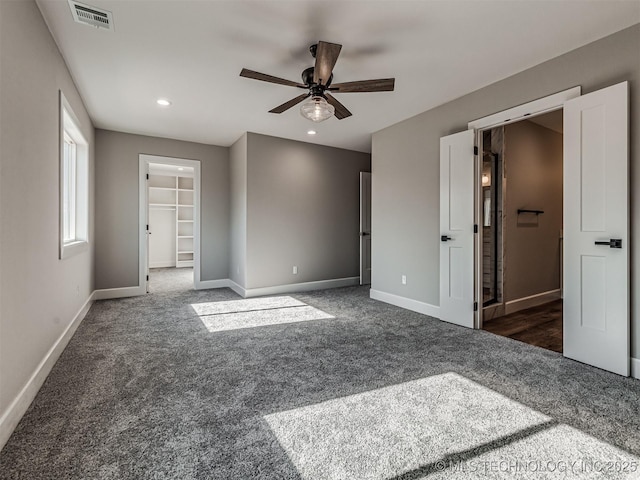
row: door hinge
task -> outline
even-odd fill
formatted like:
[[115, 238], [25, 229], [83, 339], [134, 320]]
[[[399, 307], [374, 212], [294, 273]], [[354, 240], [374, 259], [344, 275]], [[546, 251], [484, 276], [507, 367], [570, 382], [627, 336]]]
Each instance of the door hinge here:
[[146, 179], [149, 180], [149, 174], [146, 174]]
[[477, 155], [479, 154], [479, 150], [478, 146], [474, 146], [474, 155], [478, 156]]
[[146, 281], [149, 281], [149, 275], [146, 276]]
[[474, 233], [476, 233], [477, 235], [478, 231], [478, 225], [476, 224], [474, 224]]
[[474, 306], [474, 311], [478, 311], [478, 302], [474, 302], [473, 308]]
[[146, 230], [149, 231], [149, 225], [147, 223], [146, 227]]

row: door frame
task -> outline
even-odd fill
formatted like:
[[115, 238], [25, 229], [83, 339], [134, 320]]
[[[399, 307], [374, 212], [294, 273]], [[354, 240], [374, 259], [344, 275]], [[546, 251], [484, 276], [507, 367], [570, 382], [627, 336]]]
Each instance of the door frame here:
[[[482, 144], [482, 134], [485, 130], [518, 122], [539, 115], [564, 108], [564, 102], [581, 96], [581, 87], [577, 86], [560, 92], [472, 121], [468, 123], [468, 128], [475, 131], [475, 144], [479, 149]], [[482, 235], [476, 234], [474, 245], [474, 271], [475, 297], [478, 307], [474, 317], [474, 328], [481, 329], [483, 325], [483, 311], [481, 299], [483, 298], [482, 285]], [[476, 155], [475, 172], [474, 223], [479, 226], [481, 222], [483, 202], [482, 197], [482, 167], [479, 155]]]
[[189, 167], [194, 169], [194, 227], [194, 289], [202, 289], [200, 272], [201, 260], [201, 244], [200, 240], [201, 230], [200, 220], [201, 196], [201, 161], [195, 160], [145, 154], [139, 154], [139, 280], [139, 286], [142, 294], [147, 293], [148, 255], [148, 192], [147, 175], [149, 163]]
[[[371, 202], [372, 198], [371, 193], [372, 177], [371, 172], [361, 171], [359, 175], [360, 185], [360, 216], [359, 235], [360, 257], [360, 285], [371, 285]], [[368, 282], [363, 283], [367, 266], [367, 263], [369, 268]], [[367, 237], [369, 242], [368, 256], [365, 254], [365, 246]], [[365, 192], [363, 188], [367, 182], [368, 177], [368, 192]], [[368, 225], [365, 225], [367, 218], [368, 216]], [[364, 262], [367, 256], [369, 262]], [[368, 226], [368, 229], [363, 227]]]

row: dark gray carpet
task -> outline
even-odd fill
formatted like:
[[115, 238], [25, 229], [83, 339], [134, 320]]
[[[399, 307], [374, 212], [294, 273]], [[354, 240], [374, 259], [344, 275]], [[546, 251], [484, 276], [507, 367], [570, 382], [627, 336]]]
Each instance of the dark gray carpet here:
[[194, 269], [191, 267], [183, 267], [179, 268], [171, 267], [166, 268], [153, 268], [149, 269], [149, 293], [166, 293], [180, 291], [190, 290], [194, 289]]
[[[239, 299], [230, 289], [158, 293], [136, 298], [96, 302], [0, 456], [0, 479], [297, 479], [342, 478], [348, 479], [489, 478], [638, 478], [631, 465], [640, 455], [640, 383], [562, 358], [559, 354], [485, 332], [469, 330], [368, 299], [368, 289], [357, 287], [290, 295], [334, 318], [211, 332], [191, 305]], [[534, 472], [495, 463], [505, 461], [547, 462]], [[587, 470], [562, 471], [548, 462], [567, 462], [587, 460]], [[199, 307], [202, 314], [231, 311], [227, 306], [223, 309]], [[588, 461], [613, 462], [593, 469], [588, 473]], [[244, 303], [238, 311], [252, 310]]]

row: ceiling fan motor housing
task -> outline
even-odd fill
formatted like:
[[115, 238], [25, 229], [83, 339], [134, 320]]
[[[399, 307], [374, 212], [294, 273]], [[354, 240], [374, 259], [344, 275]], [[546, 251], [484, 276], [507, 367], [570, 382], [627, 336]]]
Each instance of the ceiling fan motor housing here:
[[[314, 78], [314, 67], [309, 67], [303, 71], [301, 76], [304, 84], [311, 87], [311, 86], [315, 85], [313, 80]], [[328, 87], [331, 83], [333, 78], [333, 74], [331, 74], [331, 75], [328, 82], [327, 81], [325, 87]]]

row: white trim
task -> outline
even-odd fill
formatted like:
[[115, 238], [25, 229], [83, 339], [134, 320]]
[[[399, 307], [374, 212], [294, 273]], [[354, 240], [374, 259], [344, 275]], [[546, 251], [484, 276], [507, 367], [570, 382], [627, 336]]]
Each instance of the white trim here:
[[[348, 277], [343, 278], [317, 281], [273, 286], [248, 289], [244, 289], [236, 284], [237, 288], [244, 290], [244, 295], [240, 294], [245, 298], [248, 298], [267, 295], [274, 295], [286, 293], [293, 293], [309, 291], [335, 288], [360, 285], [360, 276]], [[232, 285], [231, 288], [238, 293]]]
[[193, 168], [194, 174], [193, 196], [194, 206], [194, 259], [193, 263], [194, 273], [194, 289], [198, 290], [209, 287], [203, 287], [200, 279], [201, 253], [200, 243], [201, 227], [201, 161], [145, 154], [139, 154], [139, 286], [143, 287], [146, 294], [146, 281], [148, 256], [147, 251], [147, 235], [146, 226], [148, 221], [147, 214], [148, 193], [146, 181], [147, 167], [148, 163], [183, 166]]
[[197, 290], [211, 289], [224, 288], [232, 288], [230, 284], [232, 281], [228, 279], [221, 279], [217, 280], [210, 280], [200, 281]]
[[[147, 293], [145, 287], [133, 286], [135, 287], [128, 287], [105, 289], [101, 289], [94, 291], [94, 300], [100, 300], [122, 298], [145, 295]], [[224, 288], [230, 288], [244, 297], [245, 289], [229, 279], [219, 279], [217, 280], [207, 280], [198, 282], [198, 287], [194, 288], [198, 290]]]
[[631, 377], [635, 378], [640, 380], [640, 359], [631, 357], [630, 359], [631, 361]]
[[[80, 129], [81, 124], [62, 90], [59, 90], [59, 147], [58, 151], [59, 159], [58, 166], [59, 180], [58, 184], [59, 208], [59, 259], [63, 260], [88, 250], [89, 238], [89, 144]], [[65, 191], [64, 184], [64, 155], [65, 135], [69, 136], [75, 144], [74, 167], [76, 171], [74, 191], [79, 201], [69, 208], [74, 209], [75, 239], [65, 243], [64, 234], [64, 195]]]
[[94, 294], [91, 294], [76, 314], [73, 319], [40, 362], [27, 382], [8, 407], [3, 415], [0, 419], [0, 451], [9, 439], [14, 430], [36, 396], [58, 359], [89, 310], [94, 300]]
[[[147, 282], [146, 277], [148, 269], [147, 263], [148, 259], [147, 251], [148, 233], [146, 226], [148, 221], [148, 202], [147, 179], [148, 163], [144, 160], [142, 155], [139, 155], [139, 251], [138, 255], [139, 273], [138, 288], [143, 289], [145, 294], [147, 291]], [[109, 297], [112, 298], [119, 298], [117, 297]]]
[[427, 303], [388, 293], [372, 289], [370, 289], [370, 298], [397, 306], [406, 309], [439, 319], [440, 319], [440, 310], [439, 306], [435, 306]]
[[510, 301], [505, 303], [505, 315], [548, 303], [562, 298], [562, 294], [561, 289], [552, 290]]
[[577, 86], [570, 89], [542, 98], [472, 121], [468, 123], [468, 129], [485, 129], [500, 125], [504, 125], [522, 120], [528, 117], [537, 115], [562, 108], [565, 102], [581, 95], [581, 87]]
[[356, 277], [348, 277], [335, 279], [298, 283], [256, 288], [250, 289], [246, 289], [230, 279], [210, 280], [199, 282], [198, 290], [204, 289], [229, 288], [244, 298], [249, 298], [267, 295], [273, 295], [318, 290], [360, 285], [360, 276]]
[[106, 289], [99, 289], [94, 291], [93, 295], [94, 300], [100, 300], [122, 298], [145, 295], [146, 293], [146, 289], [144, 285], [142, 287], [138, 286]]
[[66, 259], [86, 251], [89, 249], [89, 245], [88, 241], [84, 240], [78, 240], [68, 243], [62, 243], [60, 254], [60, 259]]
[[246, 298], [246, 289], [238, 284], [232, 280], [229, 279], [228, 282], [229, 282], [228, 287], [238, 294], [244, 298]]

